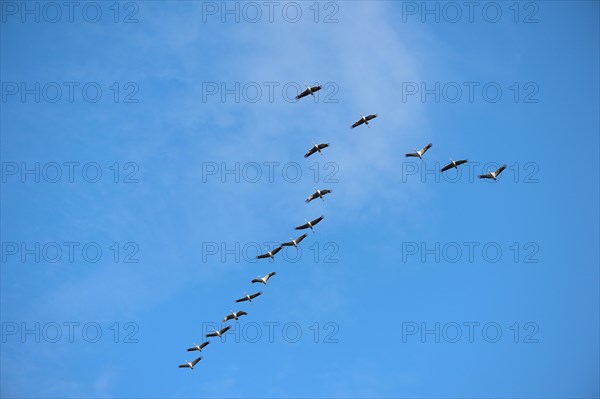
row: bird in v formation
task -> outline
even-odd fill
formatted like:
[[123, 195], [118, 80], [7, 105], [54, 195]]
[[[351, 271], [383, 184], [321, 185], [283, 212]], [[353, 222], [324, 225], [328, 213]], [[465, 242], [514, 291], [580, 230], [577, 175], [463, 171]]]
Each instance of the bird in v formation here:
[[[303, 234], [297, 238], [284, 243], [270, 251], [263, 254], [258, 255], [257, 259], [269, 258], [273, 261], [275, 256], [283, 247], [291, 246], [298, 247], [299, 243], [307, 237], [307, 234]], [[304, 155], [305, 159], [317, 152], [322, 155], [322, 150], [330, 146], [330, 143], [323, 143], [319, 144], [313, 143], [313, 145]], [[322, 215], [311, 221], [305, 220], [306, 223], [295, 227], [295, 230], [301, 230], [309, 228], [314, 232], [314, 226], [324, 219], [324, 215]], [[370, 127], [368, 122], [378, 117], [378, 114], [370, 114], [366, 116], [361, 114], [361, 118], [351, 125], [353, 129], [363, 124]], [[311, 86], [306, 85], [306, 89], [295, 97], [298, 100], [309, 95], [313, 95], [322, 88], [319, 85]], [[495, 181], [500, 174], [506, 169], [507, 165], [505, 164], [494, 171], [486, 174], [479, 175], [479, 179], [492, 179]], [[407, 157], [417, 157], [422, 160], [425, 153], [432, 147], [432, 143], [429, 143], [422, 148], [413, 152], [404, 154]], [[320, 190], [315, 188], [316, 192], [311, 195], [304, 201], [308, 203], [315, 199], [319, 198], [323, 200], [323, 196], [332, 192], [331, 190], [327, 189]], [[467, 158], [456, 161], [451, 159], [450, 162], [441, 168], [440, 172], [444, 172], [468, 162]], [[234, 301], [237, 303], [250, 301], [263, 294], [260, 291], [249, 295], [245, 293], [243, 297]], [[248, 314], [244, 311], [235, 312], [231, 311], [223, 320], [223, 323], [233, 319], [238, 320], [239, 317]], [[263, 277], [254, 278], [251, 283], [261, 283], [267, 286], [267, 281], [277, 272], [271, 272]], [[207, 337], [222, 337], [231, 327], [227, 326], [221, 329], [205, 335]], [[199, 357], [191, 362], [186, 361], [184, 364], [179, 365], [179, 368], [189, 368], [193, 370], [194, 366], [203, 358]], [[195, 345], [186, 351], [201, 351], [211, 342], [207, 341], [199, 345]]]

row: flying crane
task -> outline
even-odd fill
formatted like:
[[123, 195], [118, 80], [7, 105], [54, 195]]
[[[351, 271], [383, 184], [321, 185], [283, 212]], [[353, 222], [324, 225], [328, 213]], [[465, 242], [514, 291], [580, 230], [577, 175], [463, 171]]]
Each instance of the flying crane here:
[[305, 84], [306, 88], [306, 90], [305, 90], [296, 96], [296, 100], [298, 100], [309, 95], [314, 95], [314, 93], [320, 90], [321, 90], [322, 86], [318, 85], [311, 87]]
[[250, 281], [253, 283], [262, 283], [266, 285], [268, 280], [273, 276], [276, 275], [276, 272], [271, 272], [269, 273], [263, 277], [259, 277]]
[[467, 162], [467, 160], [461, 160], [455, 161], [451, 160], [451, 162], [444, 166], [440, 171], [440, 172], [444, 172], [450, 169], [454, 168], [458, 169], [458, 166], [463, 164]]
[[496, 180], [498, 176], [502, 173], [502, 171], [506, 169], [507, 165], [505, 164], [504, 164], [495, 171], [490, 173], [488, 169], [488, 174], [479, 175], [479, 178], [482, 179], [491, 179]]
[[245, 293], [244, 292], [245, 296], [236, 300], [235, 302], [237, 303], [247, 301], [252, 302], [252, 298], [253, 299], [261, 295], [262, 293], [263, 292], [258, 292], [250, 295], [249, 295]]
[[406, 157], [417, 157], [421, 159], [427, 150], [432, 147], [432, 143], [429, 143], [420, 150], [418, 152], [415, 148], [415, 152], [405, 154]]
[[298, 244], [307, 237], [307, 235], [306, 233], [297, 238], [295, 240], [290, 238], [290, 240], [289, 242], [285, 242], [281, 244], [282, 248], [284, 246], [291, 246], [298, 247]]
[[361, 119], [360, 119], [353, 124], [352, 124], [351, 128], [354, 128], [362, 124], [366, 124], [368, 128], [369, 127], [370, 127], [368, 122], [378, 116], [378, 114], [371, 114], [367, 116], [366, 117], [361, 114]]
[[328, 147], [331, 144], [327, 143], [318, 144], [313, 143], [313, 147], [303, 156], [306, 158], [307, 158], [316, 152], [319, 152], [322, 156], [322, 154], [321, 150]]
[[205, 342], [199, 345], [195, 344], [194, 345], [193, 347], [187, 349], [188, 352], [195, 351], [199, 351], [201, 352], [203, 348], [207, 346], [207, 345], [211, 343], [208, 341]]
[[189, 368], [193, 370], [194, 366], [201, 360], [202, 360], [202, 357], [199, 357], [197, 358], [191, 362], [188, 362], [186, 359], [185, 363], [178, 366], [180, 368]]
[[317, 198], [321, 198], [324, 202], [323, 196], [332, 192], [332, 190], [326, 189], [320, 190], [315, 188], [316, 192], [310, 195], [305, 201], [307, 203], [308, 203]]
[[296, 230], [302, 230], [308, 228], [310, 228], [313, 232], [314, 234], [314, 230], [313, 227], [321, 221], [324, 217], [322, 214], [321, 216], [311, 221], [310, 222], [305, 219], [306, 223], [302, 225], [295, 227]]

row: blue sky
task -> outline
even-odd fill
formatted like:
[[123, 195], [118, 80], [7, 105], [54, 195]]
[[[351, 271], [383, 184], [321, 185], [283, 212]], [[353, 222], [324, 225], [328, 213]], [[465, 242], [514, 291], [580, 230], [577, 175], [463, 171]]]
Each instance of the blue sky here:
[[[1, 396], [46, 398], [237, 397], [523, 397], [590, 398], [599, 396], [599, 35], [597, 2], [480, 3], [471, 16], [464, 3], [348, 2], [275, 3], [271, 19], [265, 3], [165, 2], [83, 3], [72, 11], [31, 1], [28, 15], [21, 2], [1, 2], [1, 198]], [[195, 371], [177, 369], [177, 365], [196, 356], [185, 352], [232, 310], [248, 311], [223, 342], [212, 339]], [[281, 252], [274, 262], [253, 260], [258, 249], [298, 236], [293, 227], [322, 214], [326, 217], [300, 246]], [[288, 101], [303, 84], [323, 84], [319, 97]], [[475, 176], [504, 162], [509, 166], [497, 182], [480, 181]], [[348, 129], [360, 114], [379, 113], [369, 128]], [[452, 158], [471, 161], [442, 177], [437, 170]], [[314, 141], [332, 143], [323, 155], [302, 158]], [[432, 141], [433, 146], [422, 162], [403, 155]], [[316, 187], [334, 190], [325, 200], [303, 203]], [[236, 297], [260, 290], [264, 293], [251, 304], [234, 304]], [[276, 270], [267, 287], [254, 287], [251, 278]]]

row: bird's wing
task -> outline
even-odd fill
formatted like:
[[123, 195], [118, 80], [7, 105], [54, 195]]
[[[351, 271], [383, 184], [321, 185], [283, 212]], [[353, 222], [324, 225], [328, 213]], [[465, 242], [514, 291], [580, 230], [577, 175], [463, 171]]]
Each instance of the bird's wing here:
[[300, 243], [303, 239], [307, 237], [307, 234], [304, 234], [302, 235], [296, 239], [296, 244]]
[[187, 368], [191, 367], [187, 364], [183, 364], [178, 366], [180, 368]]
[[257, 292], [257, 293], [250, 295], [251, 299], [253, 299], [261, 295], [263, 293], [261, 292]]
[[228, 326], [224, 327], [224, 328], [220, 330], [220, 334], [222, 334], [226, 332], [232, 327], [229, 326]]
[[439, 171], [443, 172], [446, 171], [450, 169], [454, 166], [452, 163], [450, 163], [446, 165]]
[[428, 144], [422, 148], [421, 152], [421, 156], [422, 155], [429, 149], [432, 147], [432, 143], [430, 143]]
[[408, 157], [418, 157], [418, 154], [415, 152], [411, 153], [406, 153], [405, 156]]
[[211, 343], [208, 341], [205, 342], [200, 345], [201, 350], [202, 349]]
[[294, 245], [293, 241], [288, 241], [290, 242], [285, 242], [280, 245], [283, 247], [288, 246], [292, 246]]
[[312, 147], [309, 151], [308, 150], [304, 156], [306, 158], [315, 153], [318, 150], [314, 147]]
[[202, 358], [203, 357], [199, 357], [197, 358], [192, 362], [192, 366], [196, 365]]
[[234, 318], [235, 317], [231, 314], [227, 315], [224, 319], [224, 323], [225, 322]]
[[257, 259], [261, 259], [270, 257], [269, 253], [266, 253], [264, 254], [259, 255], [258, 254]]
[[282, 248], [281, 246], [280, 246], [276, 248], [272, 251], [271, 252], [272, 255], [274, 255], [278, 253]]
[[318, 147], [319, 149], [323, 149], [328, 147], [329, 145], [329, 143], [322, 143], [324, 144], [319, 144]]
[[506, 169], [507, 165], [505, 164], [503, 165], [496, 170], [496, 176], [498, 176], [501, 172], [502, 174], [502, 171]]
[[456, 161], [456, 165], [459, 166], [457, 165], [461, 165], [467, 162], [467, 160], [458, 160], [460, 161]]
[[240, 311], [237, 313], [238, 317], [241, 316], [246, 315], [248, 314], [244, 311]]
[[372, 115], [369, 115], [366, 117], [367, 121], [371, 120], [377, 117], [379, 115], [375, 114], [370, 114]]
[[217, 336], [216, 332], [211, 333], [207, 334], [206, 333], [206, 337], [215, 337]]
[[243, 297], [238, 299], [235, 301], [237, 303], [245, 301], [249, 300], [248, 299], [247, 297]]
[[187, 351], [190, 352], [198, 350], [196, 347], [191, 347], [193, 348], [188, 348]]
[[310, 223], [314, 225], [320, 222], [324, 217], [325, 216], [321, 216], [317, 218]]
[[482, 179], [489, 179], [493, 178], [492, 174], [482, 174], [484, 175], [479, 175], [479, 178]]
[[262, 280], [260, 279], [254, 279], [250, 282], [253, 283], [262, 283]]
[[272, 272], [268, 273], [265, 277], [265, 280], [267, 280], [271, 278], [272, 276], [276, 275], [276, 272]]
[[352, 124], [351, 128], [354, 128], [364, 123], [364, 121], [361, 117], [361, 119]]
[[322, 195], [331, 193], [332, 191], [333, 190], [325, 189], [320, 191], [322, 192], [321, 193]]
[[304, 201], [307, 203], [308, 203], [319, 196], [317, 195], [319, 194], [315, 193], [311, 195]]
[[315, 92], [321, 90], [322, 87], [318, 85], [317, 86], [313, 86], [311, 89], [312, 92]]
[[296, 99], [298, 99], [302, 98], [306, 96], [310, 93], [309, 89], [307, 89], [305, 90], [296, 96]]
[[300, 230], [305, 229], [309, 227], [309, 224], [307, 223], [296, 227], [295, 226], [295, 230]]

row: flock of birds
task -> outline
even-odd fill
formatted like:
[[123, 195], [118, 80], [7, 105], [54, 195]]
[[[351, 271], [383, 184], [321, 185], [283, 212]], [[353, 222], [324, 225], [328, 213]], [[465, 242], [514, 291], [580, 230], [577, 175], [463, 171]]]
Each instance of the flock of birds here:
[[[297, 247], [307, 236], [306, 232], [295, 239], [291, 239], [287, 242], [281, 243], [278, 247], [257, 256], [257, 259], [269, 259], [274, 262], [275, 256], [282, 248], [292, 246]], [[331, 145], [328, 143], [317, 144], [313, 143], [313, 146], [304, 154], [305, 159], [318, 152], [322, 155], [322, 151]], [[314, 232], [314, 227], [324, 219], [323, 215], [314, 219], [296, 227], [295, 230], [301, 230], [310, 229]], [[352, 124], [350, 128], [355, 128], [364, 124], [369, 127], [369, 121], [377, 118], [378, 114], [370, 114], [364, 117], [361, 113], [361, 118]], [[304, 202], [308, 203], [315, 199], [319, 198], [324, 201], [323, 197], [333, 191], [326, 189], [320, 190], [315, 188], [316, 191], [307, 198]], [[417, 157], [422, 160], [424, 155], [432, 146], [431, 142], [419, 150], [405, 154], [406, 157]], [[311, 87], [307, 85], [305, 90], [296, 96], [297, 101], [322, 89], [319, 85]], [[233, 320], [237, 321], [241, 316], [247, 315], [247, 312], [241, 310], [234, 313], [231, 309], [231, 313], [227, 314], [222, 321], [224, 323]], [[495, 180], [507, 166], [503, 165], [495, 171], [485, 174], [479, 175], [479, 179], [491, 179]], [[251, 294], [247, 294], [235, 300], [235, 303], [250, 302], [254, 299], [262, 295], [262, 290]], [[440, 172], [444, 172], [453, 168], [457, 169], [461, 165], [469, 161], [465, 159], [453, 161], [441, 168]], [[221, 337], [232, 327], [227, 324], [225, 327], [206, 334], [206, 338]], [[251, 283], [258, 283], [266, 285], [268, 280], [277, 274], [273, 271], [264, 276], [253, 279]], [[181, 368], [188, 368], [193, 370], [194, 366], [202, 359], [202, 355], [190, 362], [186, 361], [178, 367]], [[210, 341], [206, 341], [199, 345], [197, 344], [187, 349], [188, 353], [196, 351], [201, 352], [206, 346], [210, 344]]]
[[[363, 124], [370, 128], [369, 123], [370, 120], [377, 118], [378, 114], [372, 114], [365, 116], [361, 114], [361, 118], [352, 124], [350, 128], [355, 128]], [[497, 178], [507, 166], [506, 163], [493, 172], [488, 171], [487, 174], [478, 175], [480, 179], [491, 179], [496, 180]], [[432, 147], [432, 143], [429, 143], [420, 150], [405, 154], [406, 157], [418, 157], [419, 159], [423, 159], [423, 155]], [[321, 90], [321, 86], [317, 85], [312, 87], [306, 86], [308, 88], [301, 93], [295, 98], [298, 100], [309, 95], [314, 95], [315, 92]], [[439, 171], [444, 172], [453, 168], [458, 169], [459, 166], [469, 161], [465, 159], [456, 161], [452, 160]], [[314, 146], [304, 155], [305, 159], [316, 152], [321, 153], [321, 150], [329, 146], [329, 143], [323, 144], [314, 144]], [[316, 198], [320, 198], [324, 195], [331, 192], [330, 190], [318, 190], [305, 201], [308, 202]]]
[[[496, 180], [497, 178], [507, 166], [505, 163], [493, 172], [488, 171], [487, 174], [478, 175], [480, 179], [491, 179]], [[414, 152], [405, 154], [406, 157], [417, 157], [423, 160], [423, 155], [432, 147], [432, 143], [429, 143], [420, 150], [414, 150]], [[452, 160], [447, 164], [441, 168], [440, 172], [444, 172], [453, 168], [458, 169], [458, 165], [459, 166], [469, 161], [465, 159], [461, 159], [456, 161]]]

